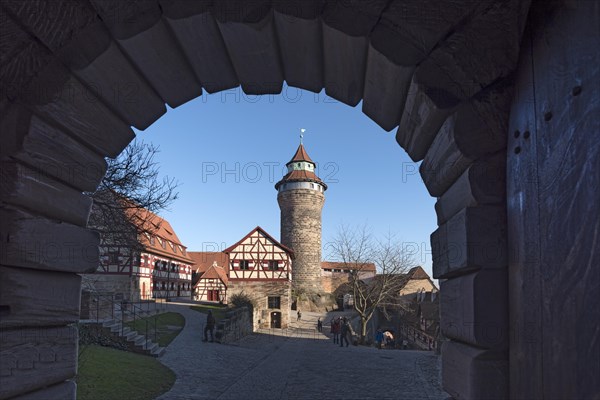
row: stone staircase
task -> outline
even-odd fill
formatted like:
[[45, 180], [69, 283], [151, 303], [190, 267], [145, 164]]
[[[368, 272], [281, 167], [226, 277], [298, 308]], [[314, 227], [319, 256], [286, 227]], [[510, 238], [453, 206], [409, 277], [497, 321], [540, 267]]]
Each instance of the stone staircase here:
[[163, 355], [165, 351], [165, 348], [160, 346], [156, 343], [128, 327], [123, 327], [121, 330], [121, 323], [113, 319], [102, 322], [102, 327], [110, 331], [112, 335], [124, 338], [131, 346], [135, 348], [136, 352], [144, 353], [153, 357], [159, 357]]

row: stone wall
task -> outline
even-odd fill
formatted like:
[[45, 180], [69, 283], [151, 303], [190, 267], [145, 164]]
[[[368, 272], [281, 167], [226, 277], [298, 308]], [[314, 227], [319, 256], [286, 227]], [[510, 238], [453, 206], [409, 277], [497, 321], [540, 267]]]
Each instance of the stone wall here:
[[[228, 286], [227, 296], [230, 302], [233, 296], [237, 294], [244, 294], [248, 296], [253, 303], [253, 329], [264, 328], [271, 328], [271, 312], [281, 312], [281, 328], [287, 328], [290, 321], [291, 295], [291, 283], [288, 281], [234, 281], [230, 280]], [[280, 308], [276, 309], [268, 308], [268, 296], [280, 296]]]
[[281, 243], [294, 250], [292, 277], [295, 287], [302, 291], [314, 293], [319, 293], [323, 290], [321, 279], [321, 214], [325, 199], [324, 193], [308, 189], [286, 190], [278, 193], [278, 201], [281, 212]]
[[219, 321], [218, 322], [216, 327], [215, 336], [216, 340], [222, 343], [230, 343], [252, 333], [253, 331], [253, 316], [251, 310], [246, 307], [240, 307], [229, 311], [225, 314], [225, 318]]
[[118, 299], [126, 299], [133, 302], [132, 295], [132, 279], [129, 275], [105, 274], [98, 274], [82, 274], [82, 290], [100, 294], [109, 293], [114, 295]]
[[330, 294], [334, 293], [338, 288], [349, 281], [349, 274], [344, 272], [323, 272], [322, 279], [322, 284], [324, 293]]

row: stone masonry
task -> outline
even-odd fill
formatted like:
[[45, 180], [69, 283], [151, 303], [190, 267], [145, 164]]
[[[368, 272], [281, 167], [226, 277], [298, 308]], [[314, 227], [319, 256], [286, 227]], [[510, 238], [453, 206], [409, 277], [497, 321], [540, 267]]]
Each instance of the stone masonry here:
[[325, 198], [323, 192], [306, 189], [295, 189], [278, 193], [278, 201], [281, 211], [281, 243], [293, 249], [295, 257], [293, 261], [293, 274], [292, 278], [294, 287], [304, 292], [319, 293], [323, 291], [321, 280], [321, 213]]

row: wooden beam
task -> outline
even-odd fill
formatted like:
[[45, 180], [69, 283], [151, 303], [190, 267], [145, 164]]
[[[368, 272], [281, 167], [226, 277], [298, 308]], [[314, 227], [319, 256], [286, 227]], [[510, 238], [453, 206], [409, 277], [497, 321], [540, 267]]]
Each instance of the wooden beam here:
[[81, 273], [91, 273], [97, 269], [99, 254], [98, 250], [99, 236], [97, 232], [83, 228], [33, 215], [4, 205], [0, 210], [0, 219], [4, 222], [0, 226], [0, 264], [9, 266], [58, 271]]
[[25, 268], [13, 268], [0, 266], [0, 305], [4, 308], [0, 322], [0, 329], [28, 326], [42, 326], [63, 325], [77, 322], [79, 318], [81, 276], [71, 273], [52, 272]]
[[507, 349], [509, 337], [508, 312], [508, 290], [506, 269], [486, 269], [463, 276], [445, 280], [440, 283], [440, 326], [443, 336], [478, 347], [502, 351]]
[[106, 162], [103, 157], [69, 136], [64, 128], [45, 121], [22, 105], [15, 104], [3, 112], [0, 118], [0, 128], [5, 135], [0, 150], [0, 156], [18, 160], [39, 171], [42, 175], [55, 178], [64, 183], [81, 191], [94, 191], [104, 175], [107, 167]]
[[[530, 27], [526, 31], [516, 78], [515, 99], [510, 114], [507, 157], [507, 225], [509, 257], [509, 308], [511, 336], [509, 348], [510, 376], [510, 398], [543, 398], [544, 385], [543, 380], [544, 363], [543, 342], [541, 337], [544, 308], [543, 271], [540, 262], [539, 200], [537, 142], [531, 137], [536, 133], [535, 87], [533, 77], [533, 65]], [[523, 138], [526, 131], [528, 139]], [[518, 155], [514, 150], [519, 147]]]
[[77, 371], [77, 354], [78, 332], [76, 328], [71, 326], [64, 326], [60, 327], [15, 329], [0, 329], [0, 374], [2, 381], [0, 388], [0, 398], [7, 398], [20, 394], [25, 390], [31, 391], [62, 382], [75, 376]]
[[462, 210], [431, 234], [431, 241], [433, 257], [433, 275], [436, 279], [452, 277], [480, 269], [504, 269], [508, 263], [506, 241], [507, 232], [505, 207], [501, 206], [490, 206], [468, 207]]

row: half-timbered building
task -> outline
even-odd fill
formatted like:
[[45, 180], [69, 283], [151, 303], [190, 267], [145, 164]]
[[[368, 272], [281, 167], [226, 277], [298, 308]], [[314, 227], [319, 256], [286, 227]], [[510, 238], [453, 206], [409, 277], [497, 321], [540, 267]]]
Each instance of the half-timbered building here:
[[224, 250], [228, 257], [228, 277], [227, 294], [229, 298], [236, 294], [243, 293], [251, 298], [254, 304], [254, 321], [255, 327], [284, 328], [288, 326], [290, 319], [292, 266], [293, 251], [280, 243], [260, 227], [256, 227], [238, 242]]
[[191, 298], [191, 277], [193, 261], [187, 253], [187, 248], [181, 242], [168, 221], [145, 209], [139, 209], [129, 217], [132, 224], [143, 224], [140, 229], [132, 230], [133, 240], [129, 240], [124, 236], [119, 236], [120, 240], [114, 240], [114, 236], [110, 238], [101, 239], [100, 254], [100, 261], [96, 274], [84, 274], [84, 289], [97, 292], [114, 294], [125, 300], [135, 301], [156, 298], [168, 298], [182, 297]]
[[218, 303], [227, 303], [227, 288], [228, 280], [227, 271], [228, 259], [227, 254], [220, 252], [188, 252], [189, 256], [193, 259], [195, 264], [192, 279], [193, 288], [192, 299], [198, 301]]

